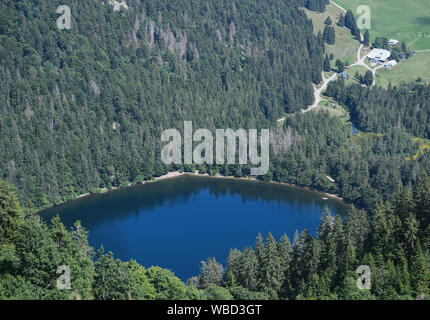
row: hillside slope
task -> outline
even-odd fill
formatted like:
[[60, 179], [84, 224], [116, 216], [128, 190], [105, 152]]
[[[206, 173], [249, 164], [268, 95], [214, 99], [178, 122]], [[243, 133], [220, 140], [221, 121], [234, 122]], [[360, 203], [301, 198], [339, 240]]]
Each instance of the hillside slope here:
[[95, 187], [100, 188], [122, 185], [165, 173], [166, 169], [159, 161], [159, 142], [162, 128], [182, 128], [183, 120], [193, 120], [196, 126], [211, 128], [240, 127], [268, 127], [282, 114], [296, 111], [313, 103], [312, 82], [320, 83], [324, 45], [312, 32], [312, 24], [299, 7], [303, 2], [298, 0], [226, 1], [148, 1], [126, 0], [127, 8], [113, 7], [108, 1], [68, 0], [72, 16], [71, 30], [59, 30], [56, 25], [58, 1], [4, 0], [0, 5], [0, 177], [17, 186], [24, 203], [41, 208], [70, 199]]

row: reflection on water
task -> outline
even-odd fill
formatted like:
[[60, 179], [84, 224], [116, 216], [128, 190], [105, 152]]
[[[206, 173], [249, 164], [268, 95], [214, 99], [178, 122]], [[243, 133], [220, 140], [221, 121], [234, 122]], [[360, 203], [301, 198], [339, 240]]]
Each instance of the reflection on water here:
[[126, 260], [133, 258], [145, 266], [157, 265], [171, 269], [184, 280], [198, 273], [200, 261], [214, 255], [219, 261], [224, 262], [230, 248], [252, 246], [259, 231], [265, 236], [269, 231], [277, 238], [286, 233], [291, 239], [296, 229], [300, 231], [306, 228], [315, 235], [324, 206], [328, 205], [332, 212], [342, 214], [346, 212], [346, 205], [336, 200], [323, 200], [320, 194], [277, 184], [205, 177], [183, 176], [176, 178], [93, 196], [71, 202], [42, 212], [42, 217], [48, 220], [59, 213], [65, 225], [70, 226], [77, 220], [81, 220], [83, 225], [90, 230], [90, 244], [97, 249], [102, 243], [106, 250], [113, 251], [116, 257]]

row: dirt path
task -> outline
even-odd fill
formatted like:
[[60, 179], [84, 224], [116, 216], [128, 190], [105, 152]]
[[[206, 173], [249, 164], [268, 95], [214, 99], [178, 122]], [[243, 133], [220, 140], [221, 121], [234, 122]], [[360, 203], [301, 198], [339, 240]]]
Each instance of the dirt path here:
[[330, 3], [337, 7], [345, 13], [348, 11], [336, 3], [332, 1], [330, 1]]
[[411, 46], [413, 44], [421, 38], [421, 36], [420, 34], [417, 38], [405, 46], [407, 47]]
[[314, 86], [314, 92], [315, 100], [314, 104], [307, 108], [307, 109], [301, 111], [304, 113], [311, 111], [313, 109], [318, 106], [318, 105], [321, 100], [321, 93], [326, 89], [329, 82], [336, 80], [338, 75], [335, 73], [331, 76], [329, 78], [325, 78], [325, 75], [323, 71], [322, 73], [323, 83], [318, 89], [316, 85], [312, 85]]

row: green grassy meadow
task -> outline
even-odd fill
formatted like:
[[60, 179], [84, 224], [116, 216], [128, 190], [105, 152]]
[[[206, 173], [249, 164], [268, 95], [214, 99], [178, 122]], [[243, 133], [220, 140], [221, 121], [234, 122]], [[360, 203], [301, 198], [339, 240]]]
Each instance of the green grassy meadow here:
[[326, 10], [326, 12], [322, 13], [312, 11], [304, 9], [308, 17], [312, 20], [315, 34], [318, 34], [319, 31], [323, 32], [325, 26], [324, 22], [329, 15], [332, 21], [332, 26], [334, 26], [335, 30], [336, 41], [334, 45], [325, 44], [327, 55], [333, 54], [335, 58], [333, 59], [332, 64], [332, 68], [334, 68], [334, 63], [336, 59], [339, 59], [350, 64], [354, 63], [356, 60], [356, 54], [358, 49], [360, 45], [358, 41], [354, 40], [349, 29], [345, 28], [337, 27], [338, 16], [343, 12], [338, 8], [332, 4], [328, 4]]
[[394, 67], [390, 69], [385, 68], [381, 69], [376, 72], [376, 83], [381, 86], [387, 87], [390, 82], [394, 85], [403, 82], [408, 82], [415, 81], [419, 77], [423, 79], [423, 81], [430, 82], [430, 52], [418, 52], [408, 59], [403, 61]]
[[335, 0], [333, 1], [346, 9], [351, 9], [357, 17], [357, 8], [362, 5], [366, 5], [370, 7], [371, 11], [371, 28], [370, 33], [372, 41], [376, 37], [382, 37], [393, 38], [411, 45], [408, 47], [412, 50], [423, 50], [430, 49], [430, 0]]

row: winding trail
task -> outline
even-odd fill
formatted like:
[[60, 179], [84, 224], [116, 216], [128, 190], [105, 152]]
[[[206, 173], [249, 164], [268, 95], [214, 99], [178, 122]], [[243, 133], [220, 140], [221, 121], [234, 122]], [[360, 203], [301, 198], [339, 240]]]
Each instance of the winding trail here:
[[[302, 114], [308, 112], [317, 107], [321, 100], [321, 93], [327, 88], [328, 84], [338, 78], [338, 74], [334, 73], [333, 75], [328, 78], [326, 78], [323, 70], [322, 75], [323, 82], [322, 85], [318, 87], [317, 85], [313, 84], [315, 101], [312, 105], [307, 108], [308, 109], [301, 110]], [[359, 47], [356, 55], [357, 61], [349, 67], [356, 66], [362, 66], [371, 71], [373, 75], [373, 81], [372, 86], [376, 85], [376, 77], [375, 77], [377, 69], [383, 68], [383, 66], [379, 66], [375, 68], [371, 68], [364, 62], [368, 54], [361, 57], [362, 49], [364, 45], [361, 43]], [[336, 3], [332, 1], [329, 2], [345, 13], [348, 11]], [[284, 122], [287, 117], [287, 116], [277, 119], [277, 123]], [[364, 40], [364, 36], [360, 31], [361, 42], [365, 41]]]
[[362, 57], [360, 57], [362, 48], [363, 48], [363, 44], [361, 44], [358, 50], [357, 55], [357, 61], [353, 64], [350, 66], [362, 66], [372, 72], [373, 76], [373, 82], [371, 86], [373, 87], [376, 83], [376, 71], [379, 69], [383, 68], [384, 66], [382, 65], [375, 68], [372, 68], [365, 63], [365, 60], [368, 55], [368, 54]]
[[407, 47], [411, 46], [413, 44], [417, 41], [423, 36], [419, 35], [417, 38], [405, 46]]
[[322, 73], [323, 83], [318, 89], [317, 87], [314, 83], [313, 85], [314, 87], [314, 91], [315, 101], [313, 105], [302, 111], [304, 113], [311, 111], [313, 109], [318, 106], [318, 105], [321, 100], [321, 94], [327, 87], [328, 83], [337, 79], [337, 73], [335, 73], [331, 76], [329, 78], [325, 78], [325, 75], [323, 71]]
[[330, 3], [337, 7], [342, 11], [345, 13], [348, 11], [336, 3], [332, 1], [330, 1]]
[[[313, 84], [314, 92], [314, 96], [315, 100], [314, 104], [310, 106], [306, 109], [301, 110], [302, 114], [310, 111], [316, 107], [317, 107], [321, 100], [321, 94], [327, 87], [328, 83], [337, 79], [337, 73], [335, 73], [330, 77], [325, 79], [325, 75], [323, 71], [322, 73], [323, 83], [321, 86], [317, 87], [317, 85]], [[281, 122], [285, 121], [286, 117], [285, 115], [285, 117], [278, 119], [277, 122]]]

